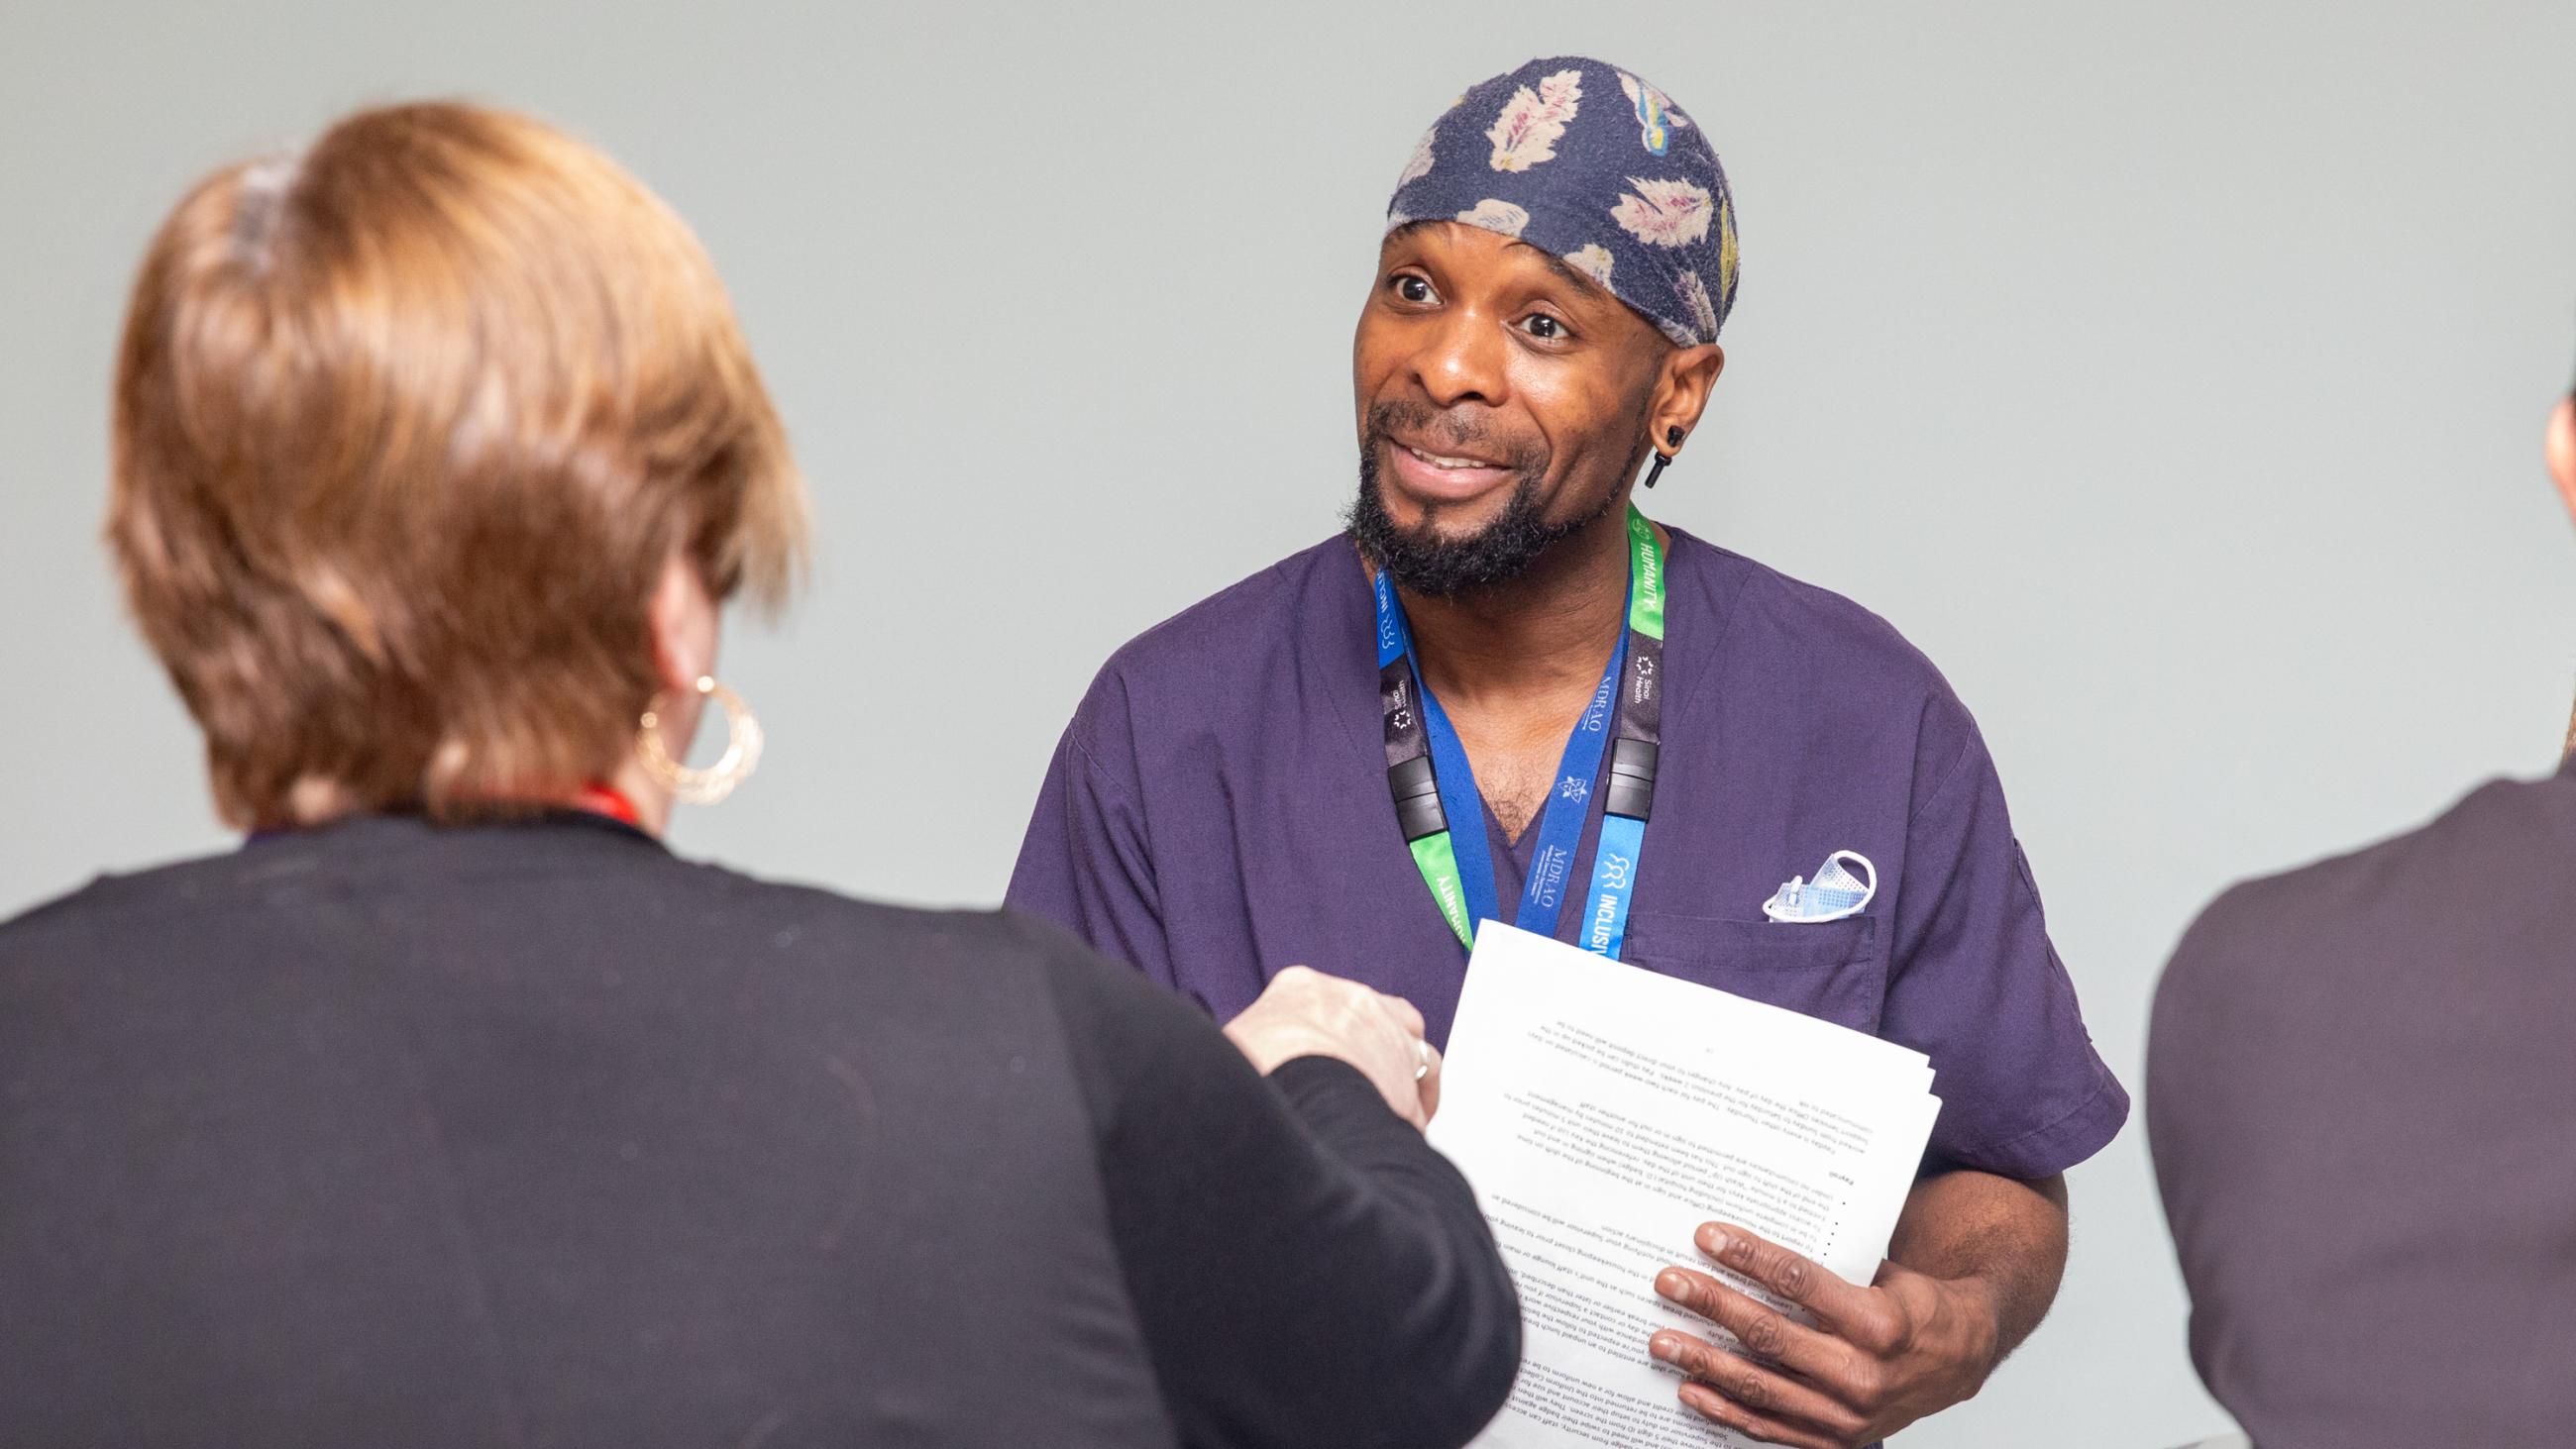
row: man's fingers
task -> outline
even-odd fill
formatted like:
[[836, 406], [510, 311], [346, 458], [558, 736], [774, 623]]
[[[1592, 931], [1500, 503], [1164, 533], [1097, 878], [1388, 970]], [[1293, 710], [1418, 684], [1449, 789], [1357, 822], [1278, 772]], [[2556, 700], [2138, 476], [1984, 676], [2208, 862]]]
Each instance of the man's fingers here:
[[1839, 1443], [1853, 1442], [1868, 1426], [1858, 1413], [1821, 1392], [1687, 1334], [1665, 1330], [1650, 1339], [1650, 1352], [1655, 1358], [1682, 1370], [1686, 1376], [1716, 1390], [1727, 1402], [1739, 1408], [1803, 1430], [1821, 1430]]
[[1847, 1449], [1847, 1441], [1838, 1441], [1815, 1432], [1792, 1427], [1768, 1416], [1737, 1405], [1704, 1384], [1693, 1381], [1681, 1385], [1679, 1396], [1684, 1404], [1707, 1419], [1760, 1442], [1794, 1446], [1798, 1449]]
[[1426, 1124], [1438, 1111], [1444, 1059], [1439, 1051], [1425, 1042], [1420, 1049], [1423, 1054], [1427, 1071], [1417, 1084], [1423, 1118]]
[[1710, 1276], [1680, 1268], [1667, 1268], [1659, 1274], [1655, 1285], [1658, 1295], [1723, 1327], [1737, 1339], [1747, 1353], [1781, 1365], [1809, 1378], [1830, 1379], [1848, 1366], [1849, 1350], [1828, 1336], [1789, 1319], [1773, 1309]]
[[1867, 1288], [1851, 1284], [1802, 1256], [1733, 1225], [1708, 1222], [1697, 1231], [1697, 1245], [1714, 1260], [1754, 1280], [1786, 1300], [1808, 1309], [1825, 1328], [1849, 1338], [1855, 1326], [1883, 1327], [1878, 1321], [1886, 1316]]

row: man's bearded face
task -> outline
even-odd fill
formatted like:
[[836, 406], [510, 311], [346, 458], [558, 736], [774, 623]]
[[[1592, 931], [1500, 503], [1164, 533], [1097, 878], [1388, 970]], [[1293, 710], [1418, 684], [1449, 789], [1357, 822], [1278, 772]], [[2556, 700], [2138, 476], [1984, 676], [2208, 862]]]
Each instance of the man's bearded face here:
[[1355, 540], [1400, 585], [1421, 594], [1444, 597], [1505, 582], [1529, 568], [1558, 541], [1583, 531], [1617, 506], [1646, 449], [1645, 418], [1669, 343], [1646, 321], [1550, 255], [1478, 227], [1442, 222], [1401, 228], [1386, 237], [1375, 286], [1354, 338], [1354, 380], [1361, 449], [1358, 492], [1348, 520]]

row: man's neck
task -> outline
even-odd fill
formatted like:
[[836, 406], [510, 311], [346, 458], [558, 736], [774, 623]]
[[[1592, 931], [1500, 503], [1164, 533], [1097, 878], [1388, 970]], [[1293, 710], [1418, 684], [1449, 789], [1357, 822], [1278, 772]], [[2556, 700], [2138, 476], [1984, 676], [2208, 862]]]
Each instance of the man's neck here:
[[1624, 509], [1614, 509], [1551, 548], [1521, 574], [1502, 583], [1444, 598], [1423, 597], [1400, 588], [1420, 667], [1428, 685], [1452, 712], [1500, 709], [1593, 691], [1621, 632], [1631, 563]]

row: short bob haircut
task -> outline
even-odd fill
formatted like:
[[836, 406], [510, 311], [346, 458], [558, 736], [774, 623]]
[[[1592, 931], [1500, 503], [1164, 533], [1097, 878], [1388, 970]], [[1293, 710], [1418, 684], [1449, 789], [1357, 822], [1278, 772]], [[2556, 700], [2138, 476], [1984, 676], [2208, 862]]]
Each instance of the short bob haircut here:
[[648, 601], [675, 556], [694, 565], [711, 596], [783, 604], [804, 559], [805, 496], [781, 428], [709, 258], [676, 214], [599, 152], [535, 120], [458, 104], [415, 104], [349, 115], [296, 155], [235, 165], [198, 184], [158, 231], [136, 279], [116, 370], [109, 538], [134, 615], [204, 733], [217, 810], [233, 826], [273, 829], [361, 811], [419, 811], [440, 818], [506, 812], [610, 777], [659, 683]]

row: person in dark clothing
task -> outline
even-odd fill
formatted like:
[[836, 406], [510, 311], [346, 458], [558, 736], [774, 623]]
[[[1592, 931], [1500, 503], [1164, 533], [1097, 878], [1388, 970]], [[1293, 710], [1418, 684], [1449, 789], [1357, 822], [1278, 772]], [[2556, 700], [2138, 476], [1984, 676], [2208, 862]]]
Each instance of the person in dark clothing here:
[[[2576, 992], [2576, 897], [2560, 874], [2576, 847], [2576, 755], [2546, 780], [2487, 782], [2425, 827], [2344, 856], [2228, 890], [2188, 930], [2158, 987], [2148, 1047], [2148, 1129], [2160, 1189], [2191, 1298], [2190, 1348], [2202, 1380], [2262, 1449], [2391, 1449], [2432, 1444], [2490, 1449], [2563, 1444], [2576, 1417]], [[2549, 422], [2547, 460], [2563, 498], [2576, 511], [2576, 399], [2568, 399]]]
[[[97, 882], [0, 928], [0, 1445], [1459, 1446], [1502, 1404], [1518, 1364], [1518, 1304], [1467, 1184], [1422, 1138], [1439, 1066], [1410, 1005], [1347, 981], [1293, 972], [1225, 1030], [1050, 926], [1008, 915], [900, 910], [678, 860], [658, 840], [674, 801], [720, 798], [758, 759], [757, 724], [711, 677], [720, 600], [783, 590], [802, 540], [800, 484], [713, 272], [681, 223], [606, 158], [528, 119], [435, 104], [353, 115], [293, 158], [222, 171], [180, 204], [143, 264], [119, 366], [111, 536], [138, 619], [205, 731], [218, 809], [251, 837], [237, 852]], [[729, 716], [724, 760], [693, 770], [674, 757], [709, 699]]]

